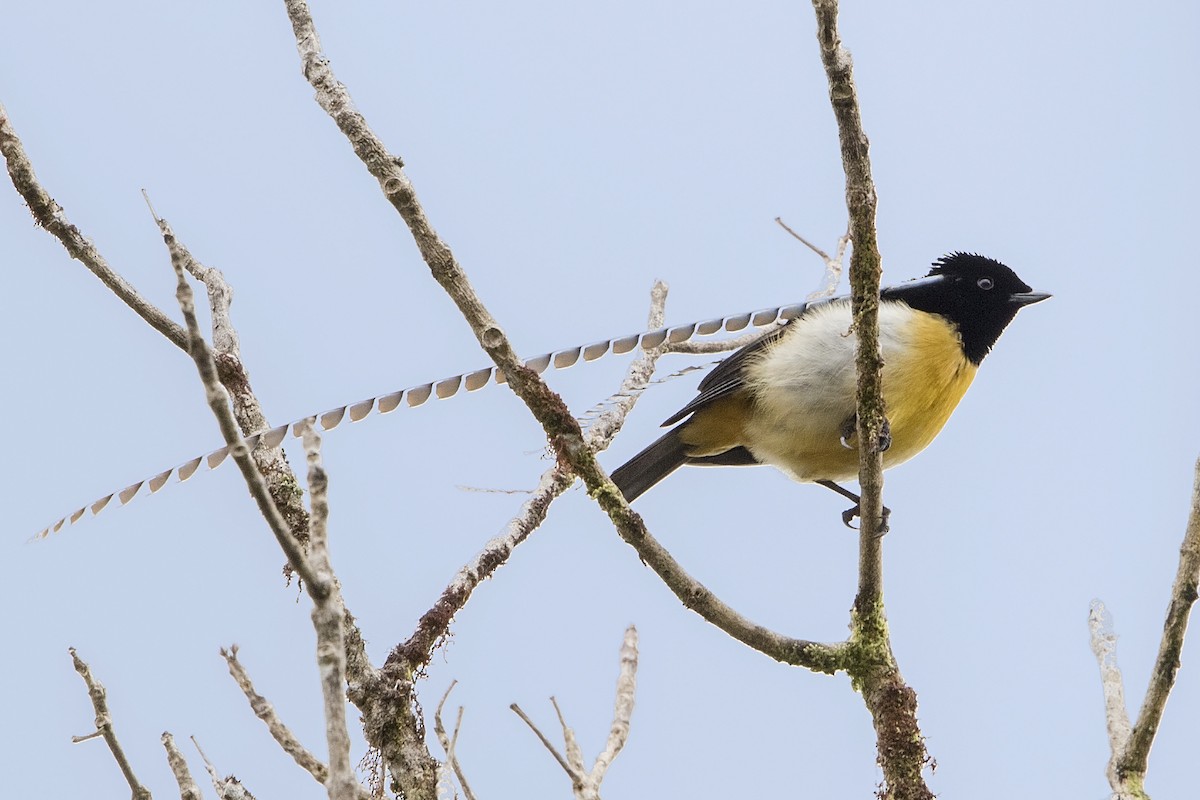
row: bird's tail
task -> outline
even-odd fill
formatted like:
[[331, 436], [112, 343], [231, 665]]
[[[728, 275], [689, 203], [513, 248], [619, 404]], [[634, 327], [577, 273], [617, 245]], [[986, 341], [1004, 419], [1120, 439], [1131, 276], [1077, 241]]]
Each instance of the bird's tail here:
[[675, 427], [624, 464], [611, 473], [611, 478], [621, 491], [627, 501], [630, 503], [688, 461], [685, 446], [679, 434], [679, 429]]

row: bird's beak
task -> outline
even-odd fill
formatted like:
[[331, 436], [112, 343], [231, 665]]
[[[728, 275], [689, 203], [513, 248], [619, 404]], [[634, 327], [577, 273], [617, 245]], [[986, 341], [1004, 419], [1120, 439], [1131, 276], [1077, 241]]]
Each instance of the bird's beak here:
[[1024, 292], [1022, 293], [1014, 293], [1009, 296], [1009, 303], [1018, 306], [1024, 306], [1040, 302], [1053, 296], [1049, 293], [1037, 292]]

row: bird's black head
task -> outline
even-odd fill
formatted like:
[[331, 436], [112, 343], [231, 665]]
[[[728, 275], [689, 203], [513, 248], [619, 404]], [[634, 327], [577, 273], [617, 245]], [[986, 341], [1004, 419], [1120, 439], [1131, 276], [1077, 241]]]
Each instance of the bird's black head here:
[[941, 315], [954, 324], [960, 333], [965, 354], [974, 364], [979, 364], [1021, 307], [1047, 299], [1049, 294], [1035, 292], [1004, 264], [977, 254], [955, 252], [937, 260], [926, 277], [883, 290], [881, 298], [901, 300], [915, 309]]

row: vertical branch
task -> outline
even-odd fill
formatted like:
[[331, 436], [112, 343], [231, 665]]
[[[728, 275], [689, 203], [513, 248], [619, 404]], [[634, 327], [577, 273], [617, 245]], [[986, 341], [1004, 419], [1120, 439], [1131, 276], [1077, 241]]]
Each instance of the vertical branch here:
[[878, 334], [878, 312], [881, 265], [875, 229], [876, 199], [869, 158], [869, 142], [862, 125], [850, 54], [842, 45], [837, 27], [838, 6], [836, 0], [814, 0], [821, 56], [828, 77], [830, 99], [837, 123], [846, 183], [846, 197], [853, 248], [850, 269], [851, 298], [857, 345], [857, 433], [860, 444], [861, 531], [859, 596], [855, 607], [863, 614], [882, 594], [881, 554], [878, 539], [882, 525], [882, 451], [885, 447], [885, 411], [882, 397], [881, 358]]
[[302, 432], [308, 467], [308, 480], [311, 502], [310, 558], [319, 586], [309, 583], [308, 590], [314, 602], [312, 617], [317, 639], [317, 659], [323, 696], [329, 758], [327, 788], [330, 800], [349, 800], [358, 796], [361, 789], [354, 775], [350, 757], [350, 740], [346, 723], [346, 661], [343, 624], [344, 608], [329, 555], [327, 530], [328, 514], [328, 478], [321, 461], [319, 436], [310, 421], [304, 425]]
[[853, 323], [857, 339], [857, 432], [860, 445], [859, 480], [861, 485], [859, 583], [854, 605], [851, 662], [848, 669], [871, 713], [877, 737], [878, 759], [884, 774], [883, 799], [923, 800], [934, 797], [922, 778], [929, 759], [916, 718], [917, 696], [901, 677], [890, 644], [883, 601], [881, 536], [886, 530], [882, 500], [882, 452], [889, 444], [881, 380], [882, 360], [879, 347], [878, 314], [881, 265], [875, 229], [876, 193], [871, 175], [868, 139], [863, 129], [849, 52], [842, 46], [837, 26], [838, 6], [836, 0], [813, 0], [817, 23], [817, 37], [830, 88], [830, 100], [838, 126], [853, 247], [850, 276]]

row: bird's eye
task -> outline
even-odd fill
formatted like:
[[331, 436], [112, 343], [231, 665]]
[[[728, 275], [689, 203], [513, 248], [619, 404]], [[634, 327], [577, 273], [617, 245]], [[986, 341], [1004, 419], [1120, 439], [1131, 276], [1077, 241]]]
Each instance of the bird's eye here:
[[977, 280], [977, 286], [984, 291], [993, 289], [994, 284], [993, 280], [989, 277], [983, 277]]

